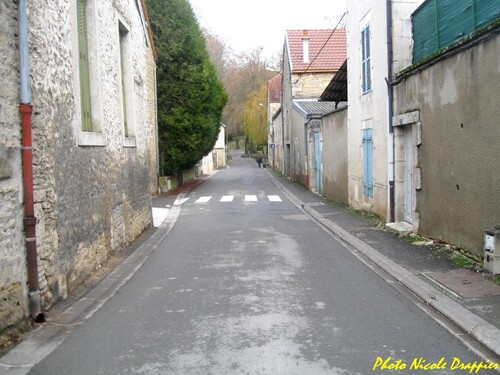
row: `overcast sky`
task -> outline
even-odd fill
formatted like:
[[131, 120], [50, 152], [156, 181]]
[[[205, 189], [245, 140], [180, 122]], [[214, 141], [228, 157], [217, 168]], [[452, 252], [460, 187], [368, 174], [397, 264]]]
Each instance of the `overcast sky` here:
[[248, 0], [244, 1], [238, 0], [189, 0], [197, 17], [201, 27], [209, 29], [212, 33], [217, 35], [231, 46], [235, 53], [247, 51], [262, 46], [264, 55], [269, 57], [277, 52], [281, 52], [283, 46], [286, 29], [311, 29], [334, 28], [345, 9], [345, 0]]

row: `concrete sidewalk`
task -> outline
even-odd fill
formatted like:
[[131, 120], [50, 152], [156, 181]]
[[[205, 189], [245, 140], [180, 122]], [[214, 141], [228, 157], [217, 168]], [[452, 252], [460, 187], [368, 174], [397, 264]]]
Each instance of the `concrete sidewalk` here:
[[404, 286], [494, 353], [500, 356], [500, 287], [493, 282], [489, 276], [478, 271], [457, 266], [452, 259], [452, 252], [442, 244], [435, 244], [431, 241], [424, 241], [420, 238], [410, 236], [400, 237], [389, 231], [379, 222], [368, 215], [355, 211], [345, 205], [333, 203], [278, 175], [271, 170], [267, 170], [272, 181], [297, 206], [351, 249], [360, 253], [393, 277]]

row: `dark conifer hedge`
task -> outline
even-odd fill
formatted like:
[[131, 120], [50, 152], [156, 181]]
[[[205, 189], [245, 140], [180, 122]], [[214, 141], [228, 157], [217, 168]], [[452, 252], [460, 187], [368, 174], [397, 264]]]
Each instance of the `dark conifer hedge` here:
[[193, 11], [188, 0], [147, 0], [148, 12], [158, 54], [157, 69], [157, 92], [159, 139], [161, 167], [164, 174], [175, 174], [182, 170], [190, 168], [211, 151], [217, 139], [223, 110], [228, 98], [221, 83], [218, 79], [213, 65], [210, 61], [203, 36]]

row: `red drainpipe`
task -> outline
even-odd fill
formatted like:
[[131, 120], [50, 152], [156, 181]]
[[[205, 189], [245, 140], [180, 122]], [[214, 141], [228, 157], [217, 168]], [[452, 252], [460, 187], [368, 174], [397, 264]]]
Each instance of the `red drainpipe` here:
[[41, 305], [39, 285], [38, 270], [36, 235], [36, 226], [37, 220], [34, 214], [34, 200], [33, 177], [32, 148], [32, 134], [31, 123], [32, 105], [28, 104], [20, 104], [19, 108], [21, 116], [22, 138], [22, 166], [23, 180], [24, 202], [24, 222], [25, 238], [27, 253], [28, 280], [30, 301], [30, 315], [38, 322], [44, 321], [44, 315], [41, 309]]

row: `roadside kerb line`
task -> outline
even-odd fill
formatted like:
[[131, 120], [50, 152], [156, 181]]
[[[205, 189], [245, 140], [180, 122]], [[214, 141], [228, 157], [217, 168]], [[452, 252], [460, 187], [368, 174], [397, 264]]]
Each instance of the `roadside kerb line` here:
[[[85, 295], [59, 314], [49, 318], [42, 328], [32, 334], [0, 358], [0, 375], [19, 375], [26, 374], [38, 363], [46, 357], [69, 337], [76, 329], [80, 325], [88, 320], [108, 301], [114, 296], [123, 285], [127, 283], [142, 266], [174, 227], [181, 210], [181, 205], [173, 205], [163, 222], [150, 237]], [[182, 201], [186, 192], [178, 195]]]
[[274, 178], [271, 173], [267, 171], [272, 181], [294, 205], [314, 219], [317, 223], [330, 231], [339, 239], [347, 244], [351, 247], [365, 256], [429, 305], [438, 311], [494, 353], [500, 356], [500, 330], [492, 324], [481, 318], [449, 297], [445, 295], [413, 273], [385, 256], [361, 240], [331, 221], [327, 219], [317, 212], [294, 195], [282, 184]]

